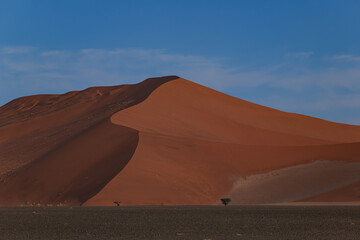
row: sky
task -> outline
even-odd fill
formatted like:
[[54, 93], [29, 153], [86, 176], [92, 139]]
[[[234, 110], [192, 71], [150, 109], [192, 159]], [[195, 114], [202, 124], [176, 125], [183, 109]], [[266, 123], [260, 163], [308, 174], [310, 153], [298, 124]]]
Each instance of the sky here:
[[286, 111], [304, 114], [332, 121], [360, 125], [360, 0], [304, 0], [300, 1], [262, 0], [172, 0], [126, 0], [118, 1], [104, 0], [100, 1], [84, 0], [0, 0], [0, 106], [20, 96], [38, 94], [63, 93], [73, 90], [80, 90], [92, 86], [105, 86], [139, 82], [147, 78], [168, 75], [176, 75], [242, 99]]

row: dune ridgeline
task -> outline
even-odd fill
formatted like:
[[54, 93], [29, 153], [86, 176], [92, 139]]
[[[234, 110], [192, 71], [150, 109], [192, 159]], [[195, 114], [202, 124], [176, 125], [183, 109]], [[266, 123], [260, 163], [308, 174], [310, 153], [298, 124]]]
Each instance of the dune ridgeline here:
[[233, 204], [263, 204], [301, 202], [360, 202], [360, 126], [341, 124], [302, 115], [285, 112], [251, 103], [216, 91], [176, 76], [151, 78], [137, 84], [108, 87], [95, 87], [59, 95], [40, 95], [24, 97], [13, 100], [0, 108], [0, 206], [37, 205], [114, 206], [114, 201], [119, 201], [123, 205], [205, 205], [218, 204], [221, 197], [230, 197]]

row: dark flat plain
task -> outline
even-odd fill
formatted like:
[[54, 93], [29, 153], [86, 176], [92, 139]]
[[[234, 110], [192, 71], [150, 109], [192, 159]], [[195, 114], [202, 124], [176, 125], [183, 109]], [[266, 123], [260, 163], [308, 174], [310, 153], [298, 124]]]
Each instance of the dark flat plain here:
[[228, 239], [343, 239], [360, 239], [360, 206], [225, 206], [144, 206], [140, 207], [0, 207], [0, 239], [12, 240], [43, 239], [134, 239], [139, 240], [162, 239], [166, 240], [177, 239], [223, 240]]

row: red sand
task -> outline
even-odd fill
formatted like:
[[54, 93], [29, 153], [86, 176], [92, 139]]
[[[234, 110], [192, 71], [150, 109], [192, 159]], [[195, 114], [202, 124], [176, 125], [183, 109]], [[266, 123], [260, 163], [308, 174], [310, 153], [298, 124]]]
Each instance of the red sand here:
[[330, 202], [328, 201], [335, 202], [358, 202], [360, 205], [360, 181], [354, 183], [347, 186], [343, 187], [330, 191], [326, 192], [300, 200], [298, 201], [317, 202]]
[[[48, 95], [27, 97], [15, 100], [0, 108], [0, 205], [16, 205], [32, 202], [44, 204], [61, 202], [70, 205], [113, 205], [114, 200], [126, 205], [193, 204], [215, 204], [219, 198], [231, 195], [234, 203], [245, 203], [242, 199], [243, 189], [240, 194], [233, 194], [240, 178], [252, 179], [254, 174], [266, 174], [265, 178], [257, 180], [256, 184], [246, 184], [249, 192], [260, 191], [263, 184], [267, 192], [276, 192], [276, 196], [271, 198], [259, 197], [248, 198], [247, 203], [275, 203], [287, 201], [359, 201], [357, 178], [340, 177], [350, 169], [352, 174], [357, 171], [352, 164], [360, 164], [360, 127], [330, 122], [297, 114], [287, 113], [240, 100], [177, 77], [167, 77], [147, 80], [139, 84], [113, 87], [92, 88], [79, 92], [73, 92], [63, 95]], [[310, 164], [318, 160], [325, 160], [333, 167], [332, 160], [350, 167], [333, 168], [330, 174], [320, 174], [322, 169]], [[278, 180], [291, 182], [302, 190], [291, 194], [287, 184], [268, 184]], [[306, 166], [299, 176], [294, 176], [293, 172], [285, 169], [300, 166]], [[315, 180], [322, 183], [312, 188]], [[338, 184], [332, 179], [338, 174]], [[276, 175], [281, 173], [281, 179]]]

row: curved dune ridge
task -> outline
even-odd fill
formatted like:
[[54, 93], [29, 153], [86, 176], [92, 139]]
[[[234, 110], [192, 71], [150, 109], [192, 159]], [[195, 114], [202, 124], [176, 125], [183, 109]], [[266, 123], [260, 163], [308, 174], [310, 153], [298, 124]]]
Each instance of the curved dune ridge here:
[[0, 108], [0, 205], [47, 204], [83, 205], [92, 206], [113, 205], [114, 200], [126, 205], [159, 205], [218, 204], [218, 198], [231, 196], [234, 204], [280, 203], [301, 201], [314, 202], [360, 202], [360, 126], [341, 124], [301, 115], [279, 111], [238, 99], [175, 76], [148, 79], [136, 85], [91, 88], [78, 92], [72, 92], [62, 95], [43, 95], [26, 97], [14, 100]]

